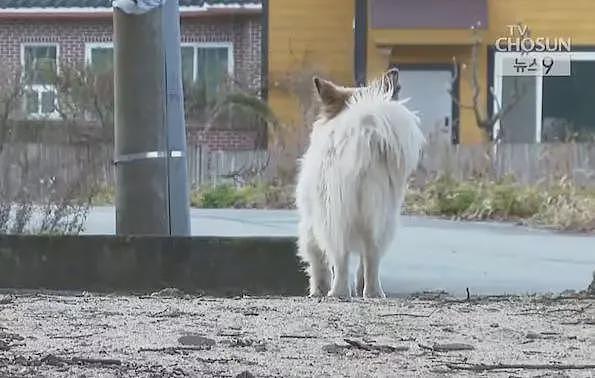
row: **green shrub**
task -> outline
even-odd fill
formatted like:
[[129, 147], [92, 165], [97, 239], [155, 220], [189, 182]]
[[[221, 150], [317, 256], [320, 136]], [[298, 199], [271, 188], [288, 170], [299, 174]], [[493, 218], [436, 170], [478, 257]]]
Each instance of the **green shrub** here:
[[293, 208], [293, 192], [292, 187], [261, 183], [253, 183], [240, 188], [229, 185], [221, 185], [214, 187], [207, 187], [191, 192], [191, 206], [199, 208], [257, 208], [261, 209], [268, 208]]
[[192, 197], [194, 201], [193, 206], [205, 208], [228, 208], [235, 207], [236, 203], [239, 199], [239, 195], [236, 189], [231, 185], [224, 184], [195, 193]]
[[438, 207], [437, 212], [443, 215], [452, 216], [462, 216], [477, 202], [479, 193], [477, 189], [466, 183], [462, 184], [455, 184], [451, 187], [444, 187], [443, 185], [437, 193], [437, 205]]

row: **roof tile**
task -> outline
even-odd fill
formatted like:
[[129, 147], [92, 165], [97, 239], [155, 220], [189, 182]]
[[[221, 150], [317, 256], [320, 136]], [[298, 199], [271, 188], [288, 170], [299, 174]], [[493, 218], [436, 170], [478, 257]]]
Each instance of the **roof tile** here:
[[[0, 0], [0, 9], [11, 9], [34, 8], [112, 8], [112, 0]], [[260, 4], [262, 0], [178, 0], [181, 6], [198, 6], [220, 4]]]

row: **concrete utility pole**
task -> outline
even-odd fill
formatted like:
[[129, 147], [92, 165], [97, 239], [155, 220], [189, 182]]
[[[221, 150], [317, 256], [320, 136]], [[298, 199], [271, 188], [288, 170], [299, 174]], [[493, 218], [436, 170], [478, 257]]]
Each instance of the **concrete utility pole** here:
[[178, 0], [115, 0], [114, 5], [115, 114], [116, 211], [116, 234], [121, 235], [143, 234], [148, 235], [190, 235], [189, 198], [186, 158], [186, 142], [181, 73], [180, 33]]

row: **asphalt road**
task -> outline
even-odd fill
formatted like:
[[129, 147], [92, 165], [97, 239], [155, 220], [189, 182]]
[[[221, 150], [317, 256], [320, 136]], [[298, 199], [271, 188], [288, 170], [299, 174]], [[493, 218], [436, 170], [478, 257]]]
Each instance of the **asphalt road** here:
[[[595, 236], [574, 235], [538, 230], [507, 224], [457, 222], [415, 217], [404, 217], [396, 239], [384, 260], [381, 271], [384, 289], [387, 293], [400, 294], [426, 290], [444, 290], [456, 295], [464, 294], [467, 287], [474, 294], [527, 294], [552, 292], [557, 293], [566, 290], [583, 290], [590, 283], [595, 267]], [[225, 236], [296, 236], [297, 215], [294, 211], [274, 210], [237, 210], [233, 209], [217, 210], [191, 209], [192, 235]], [[100, 207], [92, 209], [87, 224], [86, 234], [115, 234], [114, 207]]]

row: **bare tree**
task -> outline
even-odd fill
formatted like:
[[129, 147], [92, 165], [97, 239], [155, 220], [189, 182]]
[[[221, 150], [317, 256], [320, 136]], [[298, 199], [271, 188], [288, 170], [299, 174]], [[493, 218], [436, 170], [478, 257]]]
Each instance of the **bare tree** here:
[[2, 153], [4, 145], [8, 140], [12, 131], [11, 116], [20, 102], [23, 94], [23, 88], [20, 82], [20, 71], [4, 69], [0, 74], [0, 153]]
[[63, 65], [60, 70], [60, 74], [55, 76], [54, 80], [57, 90], [58, 100], [56, 106], [56, 110], [59, 114], [63, 122], [68, 128], [70, 133], [84, 134], [86, 128], [80, 126], [84, 124], [95, 124], [99, 126], [102, 138], [106, 140], [111, 140], [113, 136], [114, 121], [113, 70], [100, 73], [95, 72], [87, 66]]
[[[74, 162], [37, 160], [48, 149], [62, 149], [58, 146], [46, 146], [43, 142], [33, 146], [21, 141], [14, 132], [16, 123], [24, 122], [23, 103], [27, 79], [16, 70], [7, 69], [0, 73], [0, 234], [5, 233], [21, 234], [26, 233], [58, 233], [77, 234], [82, 231], [95, 189], [94, 160], [92, 163], [75, 161], [78, 171], [75, 175], [65, 175], [64, 166]], [[79, 128], [84, 119], [82, 115], [86, 110], [97, 111], [92, 106], [92, 99], [98, 95], [97, 88], [89, 86], [90, 81], [82, 80], [86, 74], [78, 71], [68, 72], [64, 69], [65, 76], [56, 77], [52, 84], [57, 88], [58, 102], [58, 109], [63, 121], [74, 128]], [[41, 127], [47, 122], [55, 126], [55, 120], [40, 118], [33, 121]]]
[[233, 179], [234, 183], [236, 187], [240, 187], [244, 186], [265, 172], [269, 166], [271, 157], [270, 153], [267, 150], [264, 155], [264, 159], [250, 159], [246, 161], [239, 168], [232, 171], [226, 174], [222, 175], [223, 178]]
[[[453, 69], [454, 73], [449, 93], [458, 106], [464, 109], [469, 109], [473, 111], [476, 122], [479, 128], [489, 137], [496, 141], [500, 141], [502, 137], [502, 130], [501, 127], [497, 135], [493, 135], [494, 126], [507, 114], [513, 109], [527, 92], [527, 86], [519, 86], [517, 81], [506, 106], [502, 106], [499, 101], [493, 86], [488, 87], [489, 95], [487, 101], [491, 101], [495, 104], [495, 108], [491, 115], [488, 112], [481, 104], [480, 97], [482, 90], [480, 83], [480, 78], [479, 69], [480, 65], [478, 56], [482, 46], [482, 39], [479, 30], [481, 23], [479, 22], [471, 27], [473, 38], [471, 49], [471, 59], [468, 66], [463, 64], [462, 69], [469, 68], [470, 74], [465, 78], [468, 80], [472, 90], [472, 100], [471, 104], [463, 104], [454, 92], [455, 84], [460, 77], [459, 68], [455, 57], [453, 57]], [[521, 38], [530, 36], [530, 32], [527, 27]], [[459, 120], [454, 121], [459, 123]]]

